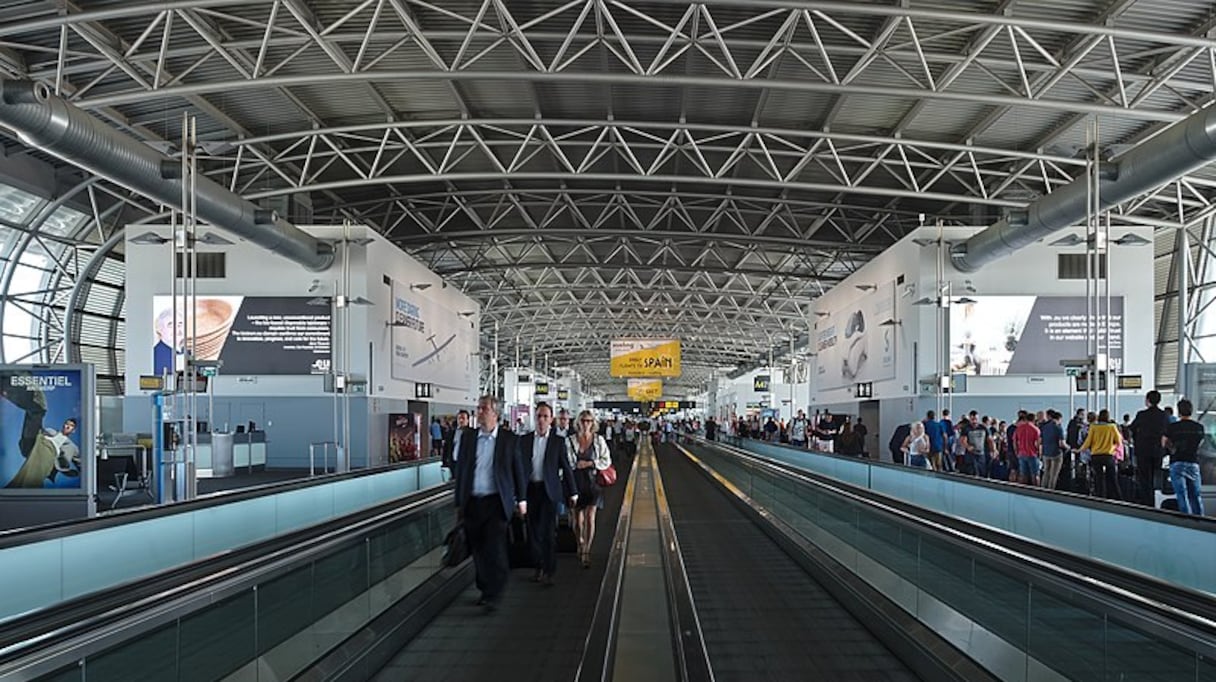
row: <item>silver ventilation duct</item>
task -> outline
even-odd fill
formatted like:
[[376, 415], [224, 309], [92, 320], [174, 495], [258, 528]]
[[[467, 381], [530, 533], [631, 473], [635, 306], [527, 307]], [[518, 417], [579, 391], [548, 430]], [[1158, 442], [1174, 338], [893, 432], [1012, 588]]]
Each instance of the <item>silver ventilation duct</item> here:
[[[1103, 211], [1198, 169], [1216, 159], [1216, 107], [1210, 107], [1192, 115], [1150, 140], [1134, 148], [1117, 161], [1100, 167], [1099, 199]], [[972, 272], [1059, 230], [1082, 222], [1086, 218], [1088, 177], [1084, 174], [1067, 184], [952, 248], [951, 260], [955, 268], [964, 272]]]
[[[28, 145], [58, 156], [66, 161], [169, 206], [180, 208], [182, 193], [179, 163], [106, 125], [86, 112], [53, 95], [44, 84], [0, 79], [0, 124], [13, 130]], [[278, 217], [274, 212], [261, 209], [206, 177], [199, 176], [196, 180], [198, 218], [212, 225], [231, 232], [314, 271], [326, 270], [334, 261], [333, 248]]]

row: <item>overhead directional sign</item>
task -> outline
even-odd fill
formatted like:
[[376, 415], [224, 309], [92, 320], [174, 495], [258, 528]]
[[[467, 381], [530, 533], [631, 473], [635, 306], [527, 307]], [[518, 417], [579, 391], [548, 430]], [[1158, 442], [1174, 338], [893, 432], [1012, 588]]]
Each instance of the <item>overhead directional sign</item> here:
[[621, 378], [630, 377], [679, 377], [681, 373], [681, 348], [679, 339], [615, 339], [611, 341], [610, 362], [610, 376]]
[[629, 398], [641, 401], [652, 401], [659, 400], [662, 396], [662, 379], [629, 379], [627, 383], [627, 394]]

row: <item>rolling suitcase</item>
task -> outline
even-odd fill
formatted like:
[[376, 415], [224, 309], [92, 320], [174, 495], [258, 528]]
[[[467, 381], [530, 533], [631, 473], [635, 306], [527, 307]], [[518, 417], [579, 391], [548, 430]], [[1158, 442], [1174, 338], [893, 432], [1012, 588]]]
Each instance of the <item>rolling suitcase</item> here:
[[529, 542], [527, 524], [524, 518], [517, 516], [513, 516], [508, 523], [508, 560], [510, 568], [532, 568], [533, 564]]

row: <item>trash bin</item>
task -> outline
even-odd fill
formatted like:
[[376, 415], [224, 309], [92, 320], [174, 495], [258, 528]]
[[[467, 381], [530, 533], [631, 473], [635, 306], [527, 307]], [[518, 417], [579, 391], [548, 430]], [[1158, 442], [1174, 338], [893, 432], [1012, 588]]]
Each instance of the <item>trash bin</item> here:
[[211, 437], [212, 477], [229, 477], [235, 474], [234, 458], [234, 433], [212, 432]]

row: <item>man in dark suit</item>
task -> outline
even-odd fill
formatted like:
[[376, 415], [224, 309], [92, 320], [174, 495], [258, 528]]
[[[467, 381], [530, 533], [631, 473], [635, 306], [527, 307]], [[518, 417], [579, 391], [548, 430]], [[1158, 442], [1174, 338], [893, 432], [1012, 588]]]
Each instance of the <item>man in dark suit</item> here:
[[527, 515], [526, 478], [518, 452], [518, 441], [508, 426], [500, 424], [497, 399], [488, 395], [480, 397], [477, 408], [478, 430], [464, 432], [456, 464], [455, 504], [462, 519], [475, 566], [475, 582], [482, 594], [478, 602], [488, 612], [494, 611], [505, 587], [509, 573], [507, 538], [507, 523], [513, 512]]
[[455, 472], [455, 463], [459, 455], [462, 442], [469, 430], [470, 413], [462, 408], [457, 415], [457, 423], [451, 434], [444, 441], [444, 448], [442, 454], [441, 467], [445, 468], [452, 472]]
[[908, 423], [901, 423], [896, 428], [889, 442], [888, 446], [894, 463], [899, 464], [904, 464], [904, 456], [902, 448], [905, 440], [909, 437], [911, 430], [911, 425]]
[[1159, 487], [1158, 482], [1161, 478], [1163, 453], [1161, 447], [1161, 443], [1168, 421], [1166, 413], [1158, 407], [1162, 396], [1157, 390], [1151, 390], [1146, 395], [1146, 408], [1138, 412], [1130, 427], [1134, 437], [1133, 441], [1137, 487], [1138, 503], [1151, 507], [1155, 506], [1155, 490]]
[[578, 497], [572, 468], [569, 462], [565, 440], [552, 429], [553, 417], [551, 405], [540, 401], [535, 409], [536, 429], [522, 437], [519, 451], [524, 470], [528, 477], [527, 496], [528, 508], [527, 523], [532, 556], [536, 570], [534, 580], [552, 586], [556, 565], [556, 530], [559, 500], [566, 499], [572, 509]]

